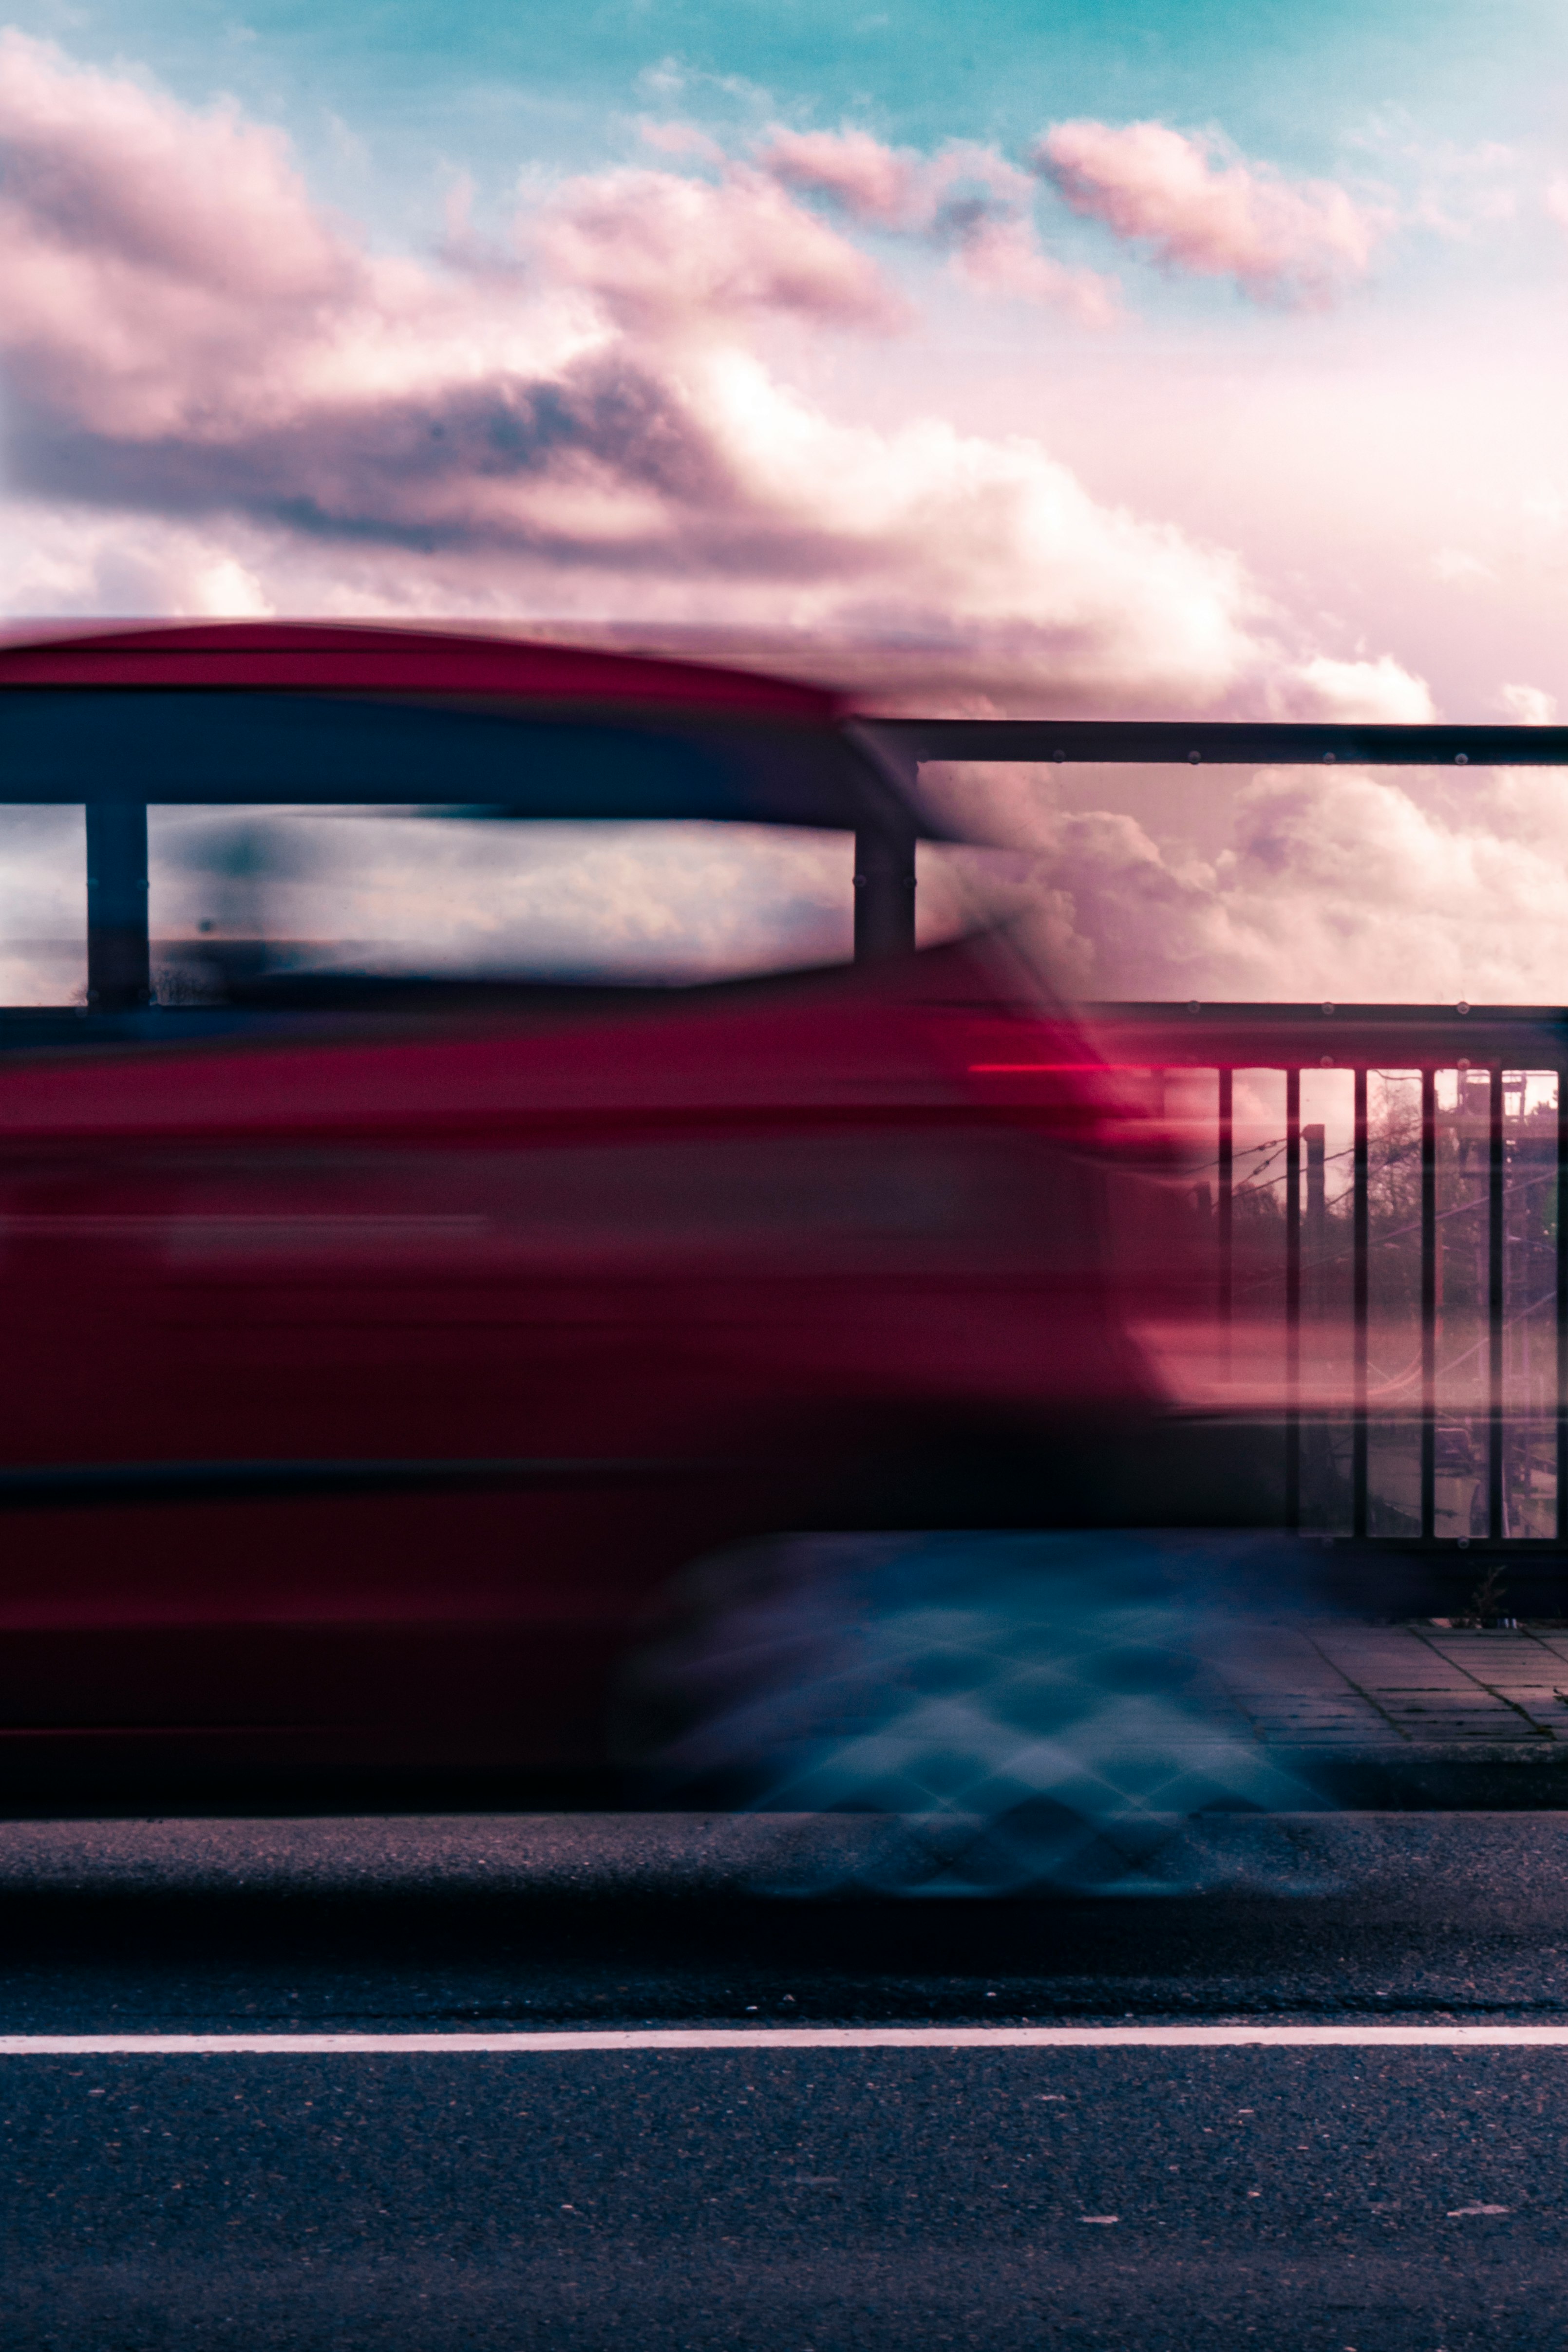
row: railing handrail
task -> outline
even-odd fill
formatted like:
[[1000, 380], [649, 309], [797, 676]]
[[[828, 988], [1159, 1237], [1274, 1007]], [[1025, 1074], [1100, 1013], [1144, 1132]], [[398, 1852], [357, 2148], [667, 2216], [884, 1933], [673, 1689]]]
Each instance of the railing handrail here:
[[931, 761], [1177, 764], [1330, 764], [1508, 767], [1568, 764], [1568, 727], [1511, 724], [1410, 724], [1316, 722], [882, 718], [867, 715], [854, 723], [886, 753], [905, 764]]
[[1074, 1008], [1087, 1027], [1118, 1050], [1173, 1066], [1283, 1067], [1324, 1066], [1409, 1068], [1500, 1064], [1510, 1068], [1568, 1069], [1568, 1009], [1561, 1006], [1135, 1001], [1081, 1002]]

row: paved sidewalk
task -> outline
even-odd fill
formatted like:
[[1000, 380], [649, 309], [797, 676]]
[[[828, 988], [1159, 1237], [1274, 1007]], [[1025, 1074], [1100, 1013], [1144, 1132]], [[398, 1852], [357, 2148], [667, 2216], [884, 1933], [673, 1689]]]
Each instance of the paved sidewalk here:
[[1531, 1764], [1563, 1775], [1563, 1794], [1568, 1797], [1568, 1631], [1465, 1631], [1431, 1624], [1375, 1626], [1326, 1621], [1247, 1627], [1208, 1648], [1207, 1660], [1226, 1715], [1240, 1717], [1262, 1743], [1309, 1760], [1387, 1767], [1400, 1780], [1415, 1766], [1496, 1766], [1506, 1773]]
[[1215, 1654], [1211, 1663], [1234, 1702], [1265, 1742], [1355, 1748], [1561, 1742], [1568, 1753], [1568, 1633], [1462, 1631], [1429, 1626], [1368, 1627], [1332, 1622], [1250, 1629]]

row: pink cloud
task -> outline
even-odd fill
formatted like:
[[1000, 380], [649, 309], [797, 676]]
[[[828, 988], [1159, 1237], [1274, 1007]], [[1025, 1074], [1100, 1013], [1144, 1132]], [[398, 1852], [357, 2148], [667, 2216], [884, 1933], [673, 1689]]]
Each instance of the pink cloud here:
[[646, 119], [639, 122], [638, 129], [643, 141], [658, 152], [676, 158], [689, 158], [711, 164], [722, 165], [726, 160], [725, 152], [717, 141], [696, 125], [679, 121], [659, 121]]
[[975, 831], [1026, 855], [1028, 920], [1063, 984], [1091, 998], [1542, 1003], [1561, 1002], [1568, 978], [1568, 881], [1560, 855], [1564, 784], [1552, 771], [1477, 775], [1463, 804], [1455, 808], [1439, 776], [1321, 766], [1242, 772], [1203, 849], [1194, 849], [1179, 797], [1133, 812], [1117, 805], [1114, 772], [1064, 781], [1059, 771], [953, 764], [922, 771], [926, 789]]
[[[444, 272], [405, 258], [372, 257], [357, 235], [313, 205], [281, 135], [226, 108], [194, 113], [154, 89], [72, 65], [57, 50], [14, 31], [0, 34], [0, 262], [6, 289], [0, 332], [14, 386], [25, 398], [121, 440], [222, 441], [239, 431], [287, 429], [307, 404], [347, 405], [543, 369], [584, 334], [525, 310], [516, 256], [480, 255], [464, 224], [464, 191], [454, 191]], [[719, 185], [666, 172], [615, 173], [569, 183], [519, 226], [536, 298], [566, 289], [606, 320], [647, 333], [708, 332], [742, 318], [793, 317], [823, 326], [889, 331], [907, 315], [871, 259], [762, 173], [736, 168]]]
[[[999, 663], [1037, 709], [1173, 710], [1258, 708], [1279, 674], [1320, 693], [1242, 564], [1225, 550], [1097, 498], [1033, 436], [967, 433], [937, 415], [879, 425], [844, 416], [787, 378], [779, 353], [808, 338], [895, 325], [900, 308], [872, 259], [760, 161], [700, 175], [626, 169], [572, 179], [520, 215], [509, 252], [480, 254], [458, 215], [442, 260], [382, 254], [312, 202], [281, 137], [227, 109], [195, 113], [137, 81], [83, 71], [50, 47], [11, 34], [0, 53], [0, 281], [11, 502], [0, 563], [0, 602], [13, 609], [422, 611], [785, 632], [811, 667], [857, 638], [920, 646], [910, 695]], [[984, 279], [1050, 292], [1003, 159], [955, 148], [910, 182], [856, 180], [857, 204], [892, 207]]]
[[101, 264], [163, 276], [187, 289], [199, 287], [270, 301], [328, 299], [342, 292], [344, 246], [308, 197], [279, 131], [246, 122], [226, 103], [201, 115], [133, 82], [65, 64], [58, 52], [14, 30], [0, 31], [0, 135], [5, 149], [5, 208], [26, 216], [39, 238], [53, 237], [62, 251], [90, 247]]
[[781, 182], [802, 192], [827, 196], [857, 222], [889, 231], [924, 233], [931, 227], [939, 196], [930, 164], [912, 151], [895, 151], [863, 131], [795, 132], [782, 128], [772, 131], [760, 152], [759, 163]]
[[[27, 389], [89, 408], [132, 431], [173, 425], [213, 388], [263, 360], [269, 345], [321, 336], [322, 320], [356, 296], [366, 268], [357, 247], [310, 203], [279, 135], [222, 107], [199, 115], [130, 81], [68, 65], [56, 51], [13, 30], [0, 33], [0, 247], [6, 286], [2, 334], [10, 352], [27, 354]], [[170, 355], [177, 355], [180, 396], [171, 405]]]
[[1326, 302], [1342, 283], [1366, 274], [1376, 242], [1391, 224], [1386, 211], [1357, 202], [1339, 184], [1320, 180], [1289, 184], [1261, 166], [1217, 163], [1208, 146], [1154, 121], [1115, 127], [1090, 120], [1058, 124], [1037, 143], [1033, 161], [1075, 211], [1101, 222], [1121, 238], [1149, 244], [1162, 263], [1199, 275], [1232, 277], [1251, 298], [1311, 306]]
[[1510, 720], [1521, 725], [1542, 726], [1554, 724], [1558, 719], [1558, 698], [1548, 690], [1524, 683], [1504, 683], [1499, 690], [1495, 704]]
[[1427, 686], [1387, 655], [1373, 659], [1339, 659], [1318, 654], [1301, 661], [1272, 685], [1268, 698], [1271, 715], [1285, 719], [1344, 723], [1426, 724], [1439, 717]]
[[647, 331], [709, 330], [743, 316], [790, 315], [826, 325], [887, 331], [905, 323], [908, 313], [870, 259], [760, 173], [731, 164], [719, 184], [650, 171], [625, 170], [570, 181], [523, 236], [551, 278], [596, 299], [616, 321]]
[[1001, 296], [1058, 307], [1076, 315], [1087, 326], [1104, 327], [1113, 324], [1121, 313], [1113, 282], [1092, 271], [1069, 268], [1041, 250], [1027, 222], [990, 218], [977, 223], [967, 234], [957, 258], [963, 274], [980, 288]]
[[824, 197], [857, 225], [921, 240], [950, 254], [955, 272], [986, 292], [1059, 307], [1094, 327], [1109, 324], [1118, 314], [1114, 282], [1089, 270], [1069, 268], [1040, 249], [1028, 212], [1033, 193], [1030, 177], [992, 148], [967, 142], [952, 142], [933, 158], [891, 148], [862, 131], [798, 132], [775, 128], [759, 151], [759, 167], [794, 190]]

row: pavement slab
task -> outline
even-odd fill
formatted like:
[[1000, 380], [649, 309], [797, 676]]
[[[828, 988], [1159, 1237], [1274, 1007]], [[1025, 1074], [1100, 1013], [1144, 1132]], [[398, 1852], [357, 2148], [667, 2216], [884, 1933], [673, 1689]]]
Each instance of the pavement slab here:
[[[1561, 1803], [1552, 1775], [1568, 1767], [1568, 1634], [1556, 1629], [1468, 1629], [1418, 1622], [1391, 1626], [1297, 1619], [1221, 1633], [1205, 1645], [1205, 1679], [1216, 1694], [1215, 1716], [1247, 1734], [1308, 1778], [1365, 1768], [1395, 1775], [1384, 1801], [1510, 1803], [1506, 1774], [1529, 1772], [1532, 1803]], [[1415, 1797], [1398, 1792], [1401, 1772]], [[1484, 1793], [1475, 1775], [1491, 1774]]]

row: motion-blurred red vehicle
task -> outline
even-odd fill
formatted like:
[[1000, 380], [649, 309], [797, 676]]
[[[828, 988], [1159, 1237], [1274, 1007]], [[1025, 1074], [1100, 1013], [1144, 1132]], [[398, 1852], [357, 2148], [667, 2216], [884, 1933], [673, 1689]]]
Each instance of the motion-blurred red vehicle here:
[[[913, 948], [914, 845], [935, 828], [830, 696], [763, 677], [563, 649], [367, 629], [242, 625], [100, 634], [0, 651], [0, 736], [7, 801], [88, 807], [89, 1003], [0, 1014], [0, 1750], [10, 1794], [86, 1773], [513, 1772], [603, 1765], [616, 1675], [674, 1573], [713, 1547], [786, 1528], [1051, 1524], [1213, 1515], [1206, 1500], [1174, 1498], [1157, 1465], [1169, 1412], [1132, 1336], [1109, 1238], [1108, 1185], [1137, 1143], [1118, 1084], [999, 933]], [[652, 987], [591, 971], [478, 979], [232, 964], [205, 1002], [158, 1004], [147, 941], [146, 811], [278, 804], [445, 812], [510, 845], [523, 822], [760, 824], [840, 835], [859, 952], [838, 964]]]

